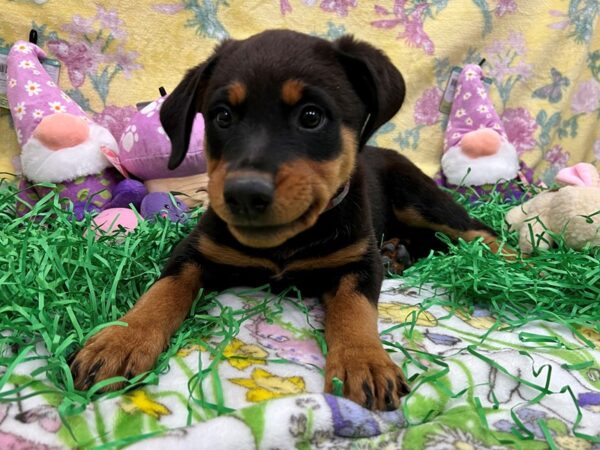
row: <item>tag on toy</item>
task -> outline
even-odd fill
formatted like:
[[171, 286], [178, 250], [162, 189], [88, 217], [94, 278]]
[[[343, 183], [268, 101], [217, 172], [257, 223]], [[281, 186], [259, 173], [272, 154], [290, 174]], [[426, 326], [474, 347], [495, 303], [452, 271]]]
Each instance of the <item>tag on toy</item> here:
[[[455, 66], [452, 70], [447, 84], [439, 106], [439, 111], [444, 114], [448, 114], [450, 113], [458, 81], [459, 76], [462, 71], [462, 67]], [[483, 83], [487, 91], [489, 92], [489, 88], [493, 81], [490, 77], [483, 78]]]
[[[9, 108], [8, 101], [6, 96], [7, 90], [8, 78], [7, 74], [8, 70], [8, 66], [7, 62], [9, 49], [0, 49], [0, 108], [8, 110]], [[46, 58], [40, 61], [43, 67], [56, 85], [58, 83], [61, 67], [61, 63], [57, 60], [49, 58]]]

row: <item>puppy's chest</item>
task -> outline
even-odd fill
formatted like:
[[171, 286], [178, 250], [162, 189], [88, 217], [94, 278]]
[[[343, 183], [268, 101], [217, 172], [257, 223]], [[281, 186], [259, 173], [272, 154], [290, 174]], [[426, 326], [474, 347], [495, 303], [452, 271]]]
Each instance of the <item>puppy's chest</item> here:
[[272, 288], [295, 286], [307, 293], [313, 290], [318, 293], [328, 284], [328, 280], [335, 280], [339, 274], [347, 271], [350, 265], [358, 263], [364, 259], [368, 246], [368, 239], [362, 239], [346, 245], [333, 247], [325, 249], [306, 249], [253, 253], [247, 252], [200, 239], [200, 251], [203, 256], [206, 283], [219, 289], [237, 285], [256, 286], [270, 284]]

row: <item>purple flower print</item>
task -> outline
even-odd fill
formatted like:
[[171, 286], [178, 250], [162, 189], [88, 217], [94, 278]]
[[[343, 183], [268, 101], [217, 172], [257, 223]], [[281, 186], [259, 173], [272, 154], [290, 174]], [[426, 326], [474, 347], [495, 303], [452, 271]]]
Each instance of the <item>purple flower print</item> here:
[[578, 401], [580, 406], [591, 411], [596, 412], [600, 412], [600, 392], [586, 392], [578, 394]]
[[152, 5], [152, 9], [160, 13], [169, 15], [173, 15], [178, 13], [184, 10], [186, 5], [182, 4], [172, 4], [166, 3], [164, 4], [158, 4]]
[[600, 83], [593, 79], [580, 83], [577, 91], [574, 95], [571, 101], [571, 109], [576, 114], [589, 113], [593, 112], [600, 107]]
[[515, 84], [521, 80], [528, 79], [532, 73], [532, 66], [519, 58], [526, 54], [526, 50], [525, 39], [522, 33], [511, 33], [506, 40], [497, 40], [491, 43], [484, 51], [487, 61], [485, 68], [488, 76], [493, 79], [504, 105], [506, 105], [511, 92]]
[[415, 123], [421, 125], [434, 125], [438, 120], [440, 115], [439, 106], [441, 100], [442, 92], [438, 87], [432, 87], [424, 92], [422, 96], [417, 100], [413, 115]]
[[100, 21], [102, 27], [107, 28], [111, 31], [112, 35], [116, 38], [122, 38], [126, 36], [126, 32], [120, 28], [123, 22], [118, 16], [117, 11], [113, 9], [107, 10], [103, 7], [101, 5], [97, 5], [97, 10], [96, 19]]
[[62, 28], [65, 32], [69, 33], [74, 40], [82, 36], [94, 31], [93, 26], [94, 19], [88, 19], [83, 17], [79, 15], [74, 15], [71, 22], [62, 26]]
[[510, 108], [505, 110], [502, 118], [509, 142], [511, 142], [515, 147], [519, 155], [520, 155], [534, 147], [536, 142], [533, 135], [538, 126], [535, 120], [525, 108]]
[[516, 0], [497, 0], [497, 6], [495, 12], [498, 17], [501, 17], [507, 14], [512, 14], [516, 12], [517, 7]]
[[522, 33], [511, 33], [506, 41], [500, 40], [494, 42], [490, 46], [486, 48], [485, 53], [487, 55], [488, 75], [501, 81], [511, 76], [520, 76], [523, 78], [529, 78], [532, 73], [532, 66], [519, 60], [513, 65], [515, 61], [519, 56], [523, 56], [526, 52], [524, 37]]
[[[516, 411], [516, 414], [530, 432], [538, 439], [544, 439], [544, 434], [537, 422], [539, 419], [543, 419], [548, 416], [545, 412], [526, 407], [524, 407]], [[503, 419], [496, 422], [493, 426], [498, 430], [509, 434], [516, 425], [511, 421]]]
[[48, 41], [48, 46], [50, 50], [60, 61], [64, 63], [68, 71], [69, 78], [73, 86], [77, 88], [83, 85], [85, 81], [86, 75], [88, 73], [96, 68], [98, 61], [95, 48], [90, 47], [87, 43], [82, 41], [72, 44], [61, 39]]
[[399, 26], [405, 29], [399, 33], [397, 39], [404, 39], [408, 45], [413, 47], [422, 48], [425, 53], [430, 55], [434, 53], [435, 48], [433, 42], [425, 32], [423, 26], [424, 19], [427, 15], [431, 15], [430, 10], [431, 5], [428, 3], [423, 3], [416, 5], [410, 10], [406, 5], [406, 0], [395, 0], [392, 12], [380, 5], [375, 5], [375, 11], [378, 16], [387, 16], [387, 18], [374, 21], [370, 25], [379, 28], [391, 29]]
[[286, 15], [288, 13], [292, 12], [292, 7], [288, 0], [280, 0], [280, 12], [282, 16]]
[[96, 113], [93, 118], [95, 122], [107, 128], [118, 142], [131, 118], [137, 111], [135, 107], [131, 106], [121, 107], [110, 105], [105, 108], [101, 113]]
[[569, 152], [564, 151], [561, 145], [554, 145], [544, 156], [544, 160], [548, 161], [552, 166], [558, 169], [564, 168], [568, 161], [570, 156]]
[[461, 339], [448, 335], [430, 332], [426, 330], [425, 337], [435, 344], [438, 345], [451, 346], [455, 345], [461, 341]]
[[108, 55], [107, 62], [116, 63], [120, 68], [123, 72], [126, 78], [131, 78], [131, 72], [140, 68], [143, 67], [135, 62], [139, 55], [136, 51], [128, 52], [120, 45], [112, 55]]
[[[114, 9], [107, 9], [97, 3], [95, 16], [87, 18], [77, 15], [72, 16], [71, 23], [63, 25], [62, 29], [69, 34], [69, 40], [56, 38], [48, 42], [49, 51], [66, 66], [72, 87], [79, 88], [89, 79], [94, 89], [104, 105], [106, 105], [111, 83], [116, 76], [122, 73], [125, 77], [129, 78], [132, 72], [142, 67], [137, 61], [140, 55], [136, 52], [126, 50], [126, 34], [122, 27], [124, 23]], [[81, 101], [90, 102], [85, 97]]]
[[357, 5], [357, 0], [323, 0], [320, 5], [320, 7], [323, 11], [330, 12], [336, 12], [339, 16], [344, 17], [348, 15], [349, 8], [355, 8]]

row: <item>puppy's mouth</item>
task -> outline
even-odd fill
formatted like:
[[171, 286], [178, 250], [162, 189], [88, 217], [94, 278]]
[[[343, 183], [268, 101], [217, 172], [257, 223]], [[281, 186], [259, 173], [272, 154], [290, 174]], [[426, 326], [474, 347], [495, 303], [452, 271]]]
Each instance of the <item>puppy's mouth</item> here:
[[230, 231], [239, 242], [250, 247], [263, 248], [271, 248], [280, 245], [297, 234], [313, 225], [316, 221], [322, 209], [319, 205], [319, 202], [315, 201], [297, 218], [287, 223], [281, 224], [262, 224], [258, 223], [252, 224], [237, 224], [233, 222], [228, 222], [228, 227]]

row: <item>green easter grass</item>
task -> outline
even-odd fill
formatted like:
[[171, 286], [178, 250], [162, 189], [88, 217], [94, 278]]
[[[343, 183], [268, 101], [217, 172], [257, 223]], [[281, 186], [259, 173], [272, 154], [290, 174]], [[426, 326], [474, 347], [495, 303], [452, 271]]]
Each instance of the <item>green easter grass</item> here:
[[[91, 217], [76, 223], [68, 211], [61, 209], [57, 197], [50, 194], [39, 202], [31, 213], [21, 219], [15, 216], [16, 187], [0, 180], [0, 403], [22, 398], [27, 387], [29, 395], [48, 395], [63, 418], [81, 412], [89, 402], [98, 397], [98, 390], [107, 383], [99, 383], [88, 392], [79, 392], [74, 389], [67, 362], [70, 355], [98, 330], [118, 320], [156, 279], [164, 262], [177, 242], [190, 231], [201, 211], [193, 211], [192, 219], [183, 225], [161, 220], [154, 223], [142, 222], [136, 231], [126, 235], [104, 236], [96, 240], [89, 230]], [[508, 262], [493, 254], [480, 242], [460, 242], [451, 245], [448, 254], [432, 254], [408, 270], [404, 277], [409, 286], [433, 285], [442, 294], [427, 300], [424, 309], [433, 304], [470, 311], [476, 303], [485, 307], [498, 317], [496, 327], [517, 327], [534, 320], [547, 320], [570, 327], [590, 348], [594, 345], [577, 330], [585, 326], [600, 331], [600, 249], [587, 249], [577, 252], [566, 248], [561, 243], [551, 251], [534, 255], [525, 261]], [[223, 336], [226, 342], [235, 336], [241, 318], [247, 317], [248, 311], [222, 310], [218, 317], [205, 314], [209, 308], [221, 305], [213, 294], [194, 304], [191, 316], [173, 338], [171, 347], [160, 357], [158, 365], [143, 381], [151, 383], [168, 369], [168, 361], [179, 349], [202, 336]], [[468, 207], [472, 215], [493, 227], [508, 245], [516, 246], [516, 236], [506, 231], [503, 217], [512, 206], [502, 202], [500, 195], [491, 195]], [[231, 411], [222, 404], [210, 405], [192, 393], [205, 376], [211, 376], [211, 369], [199, 370], [190, 381], [190, 398], [218, 415]], [[35, 381], [16, 383], [13, 374], [16, 366], [27, 361], [36, 363], [30, 377], [50, 381], [42, 385]], [[435, 380], [411, 353], [404, 351], [408, 363], [425, 369], [412, 379], [414, 392], [424, 382]], [[521, 333], [524, 341], [557, 344], [552, 337]], [[252, 310], [251, 314], [269, 311], [265, 302]], [[436, 355], [420, 355], [433, 362], [443, 364]], [[410, 334], [416, 322], [414, 315], [405, 328]], [[214, 349], [215, 361], [219, 360], [221, 345]], [[140, 376], [130, 381], [133, 386], [140, 383]], [[466, 197], [456, 196], [459, 201], [467, 205]], [[106, 394], [111, 397], [122, 394], [122, 391]], [[541, 396], [549, 392], [540, 386]], [[471, 351], [477, 354], [477, 345]]]

